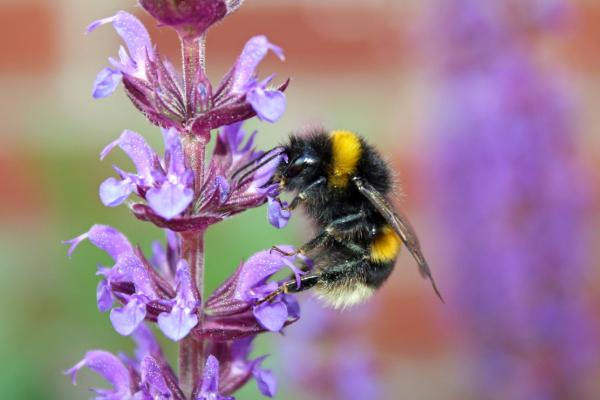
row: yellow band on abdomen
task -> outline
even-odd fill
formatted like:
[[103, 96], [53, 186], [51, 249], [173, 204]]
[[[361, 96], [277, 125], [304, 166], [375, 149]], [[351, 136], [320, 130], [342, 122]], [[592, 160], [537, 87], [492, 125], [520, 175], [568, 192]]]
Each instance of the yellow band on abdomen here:
[[398, 254], [401, 246], [401, 240], [399, 237], [391, 227], [386, 225], [382, 229], [375, 239], [372, 243], [370, 249], [370, 258], [372, 262], [383, 263], [394, 261]]

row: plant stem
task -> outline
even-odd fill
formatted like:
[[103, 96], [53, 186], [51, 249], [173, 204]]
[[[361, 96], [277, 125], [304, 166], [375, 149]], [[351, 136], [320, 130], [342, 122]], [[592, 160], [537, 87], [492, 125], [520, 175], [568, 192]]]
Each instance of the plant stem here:
[[[192, 280], [192, 288], [194, 295], [198, 302], [198, 315], [199, 319], [198, 326], [202, 325], [203, 306], [204, 272], [204, 231], [198, 232], [185, 232], [181, 234], [182, 248], [182, 257], [189, 263]], [[180, 342], [179, 357], [179, 377], [181, 388], [187, 397], [191, 398], [192, 393], [202, 374], [202, 367], [204, 363], [203, 342], [195, 340], [193, 337], [189, 336]]]
[[183, 64], [182, 68], [184, 89], [184, 102], [186, 110], [186, 118], [190, 118], [197, 112], [194, 108], [196, 105], [194, 99], [197, 95], [195, 92], [199, 83], [206, 81], [205, 76], [205, 35], [198, 37], [185, 37], [181, 38], [182, 60]]
[[[205, 63], [204, 58], [205, 36], [199, 37], [181, 37], [181, 43], [182, 55], [183, 91], [186, 119], [190, 119], [196, 114], [198, 105], [198, 84], [207, 80], [205, 76]], [[204, 230], [180, 233], [182, 256], [188, 263], [192, 280], [192, 291], [197, 302], [198, 328], [203, 325], [204, 275]], [[179, 355], [179, 377], [180, 385], [186, 397], [191, 399], [195, 390], [195, 386], [199, 383], [204, 363], [204, 343], [189, 336], [180, 342]], [[204, 183], [205, 153], [205, 148], [210, 138], [210, 132], [200, 135], [187, 132], [181, 132], [181, 138], [186, 166], [192, 170], [194, 181], [194, 202], [201, 197]]]

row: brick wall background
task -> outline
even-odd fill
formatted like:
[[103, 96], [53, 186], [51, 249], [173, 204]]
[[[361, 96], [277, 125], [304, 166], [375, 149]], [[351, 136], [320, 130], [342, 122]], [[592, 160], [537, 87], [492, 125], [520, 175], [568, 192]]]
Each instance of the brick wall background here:
[[[162, 53], [177, 58], [177, 40], [171, 32], [154, 27], [132, 0], [3, 0], [0, 4], [0, 181], [3, 185], [0, 200], [0, 292], [3, 308], [0, 333], [0, 357], [7, 372], [0, 373], [0, 392], [3, 398], [69, 399], [88, 396], [85, 389], [93, 378], [86, 378], [74, 389], [60, 373], [94, 345], [112, 350], [131, 347], [127, 339], [115, 338], [105, 315], [100, 317], [94, 307], [94, 266], [99, 254], [87, 248], [81, 258], [69, 263], [58, 241], [78, 234], [95, 222], [125, 224], [126, 210], [104, 210], [96, 198], [97, 185], [109, 172], [109, 164], [97, 162], [98, 152], [125, 127], [146, 132], [153, 130], [120, 93], [106, 100], [93, 101], [90, 94], [92, 79], [118, 47], [118, 37], [107, 27], [87, 36], [83, 34], [88, 23], [123, 8], [142, 16]], [[287, 60], [283, 65], [269, 58], [263, 71], [277, 70], [279, 79], [294, 78], [288, 93], [289, 107], [285, 118], [275, 126], [252, 123], [261, 130], [259, 143], [265, 146], [278, 142], [289, 130], [312, 123], [358, 130], [382, 146], [391, 157], [410, 196], [405, 202], [422, 234], [425, 248], [435, 249], [427, 214], [418, 205], [427, 194], [420, 181], [420, 155], [427, 144], [428, 105], [434, 84], [427, 78], [426, 39], [421, 21], [436, 0], [342, 0], [318, 1], [247, 0], [247, 5], [212, 31], [208, 39], [208, 71], [215, 80], [227, 70], [248, 37], [262, 32], [286, 50]], [[452, 329], [437, 301], [413, 271], [410, 259], [404, 254], [395, 275], [379, 299], [378, 309], [364, 332], [376, 346], [387, 369], [387, 383], [400, 398], [429, 399], [466, 399], [461, 378], [467, 372], [453, 348]], [[566, 70], [576, 98], [578, 124], [582, 133], [580, 145], [591, 165], [600, 166], [597, 105], [600, 101], [600, 2], [593, 0], [575, 0], [571, 22], [562, 35], [540, 38], [540, 59], [551, 67]], [[128, 229], [146, 246], [157, 232], [132, 220]], [[211, 234], [214, 240], [227, 229], [238, 230], [241, 239], [250, 221], [262, 221], [260, 212]], [[217, 260], [231, 267], [260, 244], [253, 242], [254, 248], [234, 249]], [[273, 232], [261, 234], [263, 248], [282, 238]], [[297, 236], [287, 233], [290, 241], [302, 240], [302, 226], [297, 226]], [[439, 280], [452, 273], [439, 266]]]

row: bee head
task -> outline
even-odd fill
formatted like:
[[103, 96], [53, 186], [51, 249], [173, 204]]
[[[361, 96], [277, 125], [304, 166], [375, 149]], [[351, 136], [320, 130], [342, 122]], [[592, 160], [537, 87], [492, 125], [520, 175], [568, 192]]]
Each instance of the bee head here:
[[299, 190], [312, 183], [317, 178], [318, 172], [322, 162], [316, 150], [307, 141], [293, 137], [290, 144], [284, 149], [287, 156], [287, 162], [282, 162], [279, 166], [276, 175], [283, 189], [292, 191]]

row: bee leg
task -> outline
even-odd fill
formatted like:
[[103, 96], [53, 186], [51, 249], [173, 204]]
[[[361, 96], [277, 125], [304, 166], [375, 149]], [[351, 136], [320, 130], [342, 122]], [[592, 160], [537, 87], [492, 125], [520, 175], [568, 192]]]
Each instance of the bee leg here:
[[[336, 238], [340, 236], [344, 236], [344, 234], [355, 229], [356, 229], [357, 222], [365, 218], [365, 213], [361, 211], [357, 213], [348, 215], [337, 219], [333, 221], [318, 235], [310, 241], [292, 252], [287, 252], [275, 246], [272, 247], [270, 251], [274, 251], [285, 256], [291, 256], [299, 254], [305, 254], [308, 252], [324, 245], [330, 237]], [[342, 243], [344, 240], [340, 240]]]
[[308, 196], [308, 193], [316, 187], [326, 182], [326, 180], [323, 176], [307, 186], [305, 189], [296, 195], [288, 206], [282, 209], [290, 211], [293, 210], [303, 201], [305, 201]]
[[276, 246], [271, 247], [271, 252], [275, 251], [280, 254], [286, 256], [291, 256], [299, 254], [303, 254], [316, 248], [324, 244], [330, 235], [325, 231], [320, 234], [304, 245], [291, 252], [287, 252], [281, 249]]
[[278, 289], [270, 293], [262, 299], [258, 300], [258, 305], [266, 302], [270, 302], [274, 299], [281, 294], [288, 293], [294, 293], [299, 292], [310, 289], [314, 286], [319, 282], [321, 278], [321, 274], [311, 274], [300, 277], [300, 284], [299, 288], [297, 282], [295, 279], [284, 282]]

